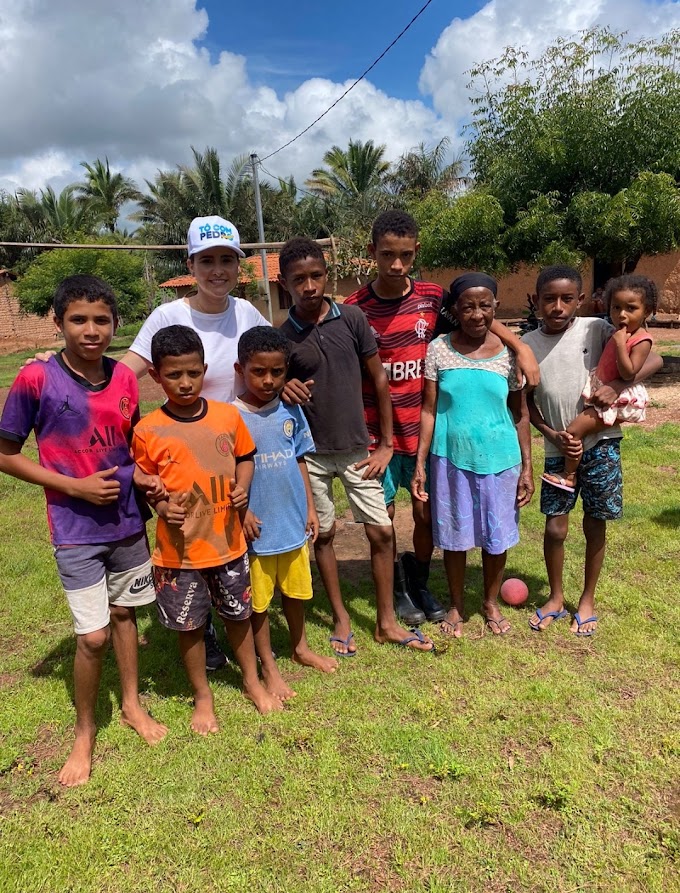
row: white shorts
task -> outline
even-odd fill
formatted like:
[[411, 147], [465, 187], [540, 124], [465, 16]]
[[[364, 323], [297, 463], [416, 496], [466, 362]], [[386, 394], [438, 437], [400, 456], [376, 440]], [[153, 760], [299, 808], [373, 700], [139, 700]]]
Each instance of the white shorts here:
[[76, 635], [83, 635], [108, 627], [110, 620], [110, 605], [125, 607], [139, 607], [155, 601], [155, 591], [147, 541], [145, 531], [134, 536], [112, 543], [57, 546], [54, 550], [58, 571], [74, 621], [74, 627]]

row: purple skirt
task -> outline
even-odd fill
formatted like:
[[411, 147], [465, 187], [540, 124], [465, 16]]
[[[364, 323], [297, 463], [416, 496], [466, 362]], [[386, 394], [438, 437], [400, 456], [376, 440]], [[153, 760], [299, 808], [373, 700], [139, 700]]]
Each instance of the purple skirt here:
[[521, 464], [496, 474], [481, 475], [456, 468], [448, 459], [430, 454], [430, 496], [434, 545], [442, 549], [450, 551], [467, 551], [478, 546], [490, 554], [500, 554], [519, 542], [517, 495], [517, 486], [521, 470]]

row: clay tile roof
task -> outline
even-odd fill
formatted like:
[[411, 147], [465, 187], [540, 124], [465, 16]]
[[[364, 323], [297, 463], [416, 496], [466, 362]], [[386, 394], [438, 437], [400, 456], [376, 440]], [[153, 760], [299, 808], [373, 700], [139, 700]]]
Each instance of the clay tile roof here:
[[160, 284], [160, 288], [177, 288], [187, 286], [193, 286], [195, 282], [194, 276], [186, 274], [168, 280]]

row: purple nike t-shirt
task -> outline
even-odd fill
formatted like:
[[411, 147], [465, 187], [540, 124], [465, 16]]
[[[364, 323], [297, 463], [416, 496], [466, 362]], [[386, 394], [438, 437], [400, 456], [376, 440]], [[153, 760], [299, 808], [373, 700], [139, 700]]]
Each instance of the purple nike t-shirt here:
[[124, 365], [104, 357], [106, 380], [100, 385], [92, 385], [69, 368], [59, 353], [46, 363], [34, 363], [20, 371], [10, 390], [0, 420], [0, 437], [23, 445], [31, 430], [35, 431], [41, 466], [71, 477], [83, 478], [102, 470], [120, 466], [114, 477], [122, 484], [117, 502], [104, 506], [99, 506], [46, 488], [47, 512], [52, 541], [54, 546], [112, 542], [140, 533], [145, 528], [132, 483], [134, 466], [129, 449], [132, 428], [138, 417], [138, 385], [134, 373]]

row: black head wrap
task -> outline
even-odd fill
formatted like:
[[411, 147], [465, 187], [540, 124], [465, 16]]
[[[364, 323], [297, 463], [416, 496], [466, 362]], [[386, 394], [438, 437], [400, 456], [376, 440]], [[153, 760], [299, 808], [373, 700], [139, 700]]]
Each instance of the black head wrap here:
[[497, 281], [487, 274], [482, 272], [470, 272], [457, 277], [452, 283], [449, 289], [452, 303], [455, 303], [462, 293], [468, 289], [482, 287], [488, 289], [496, 298], [497, 294]]
[[497, 281], [487, 274], [479, 272], [469, 272], [458, 277], [452, 282], [449, 292], [445, 293], [442, 305], [435, 329], [435, 336], [449, 333], [459, 326], [453, 312], [453, 308], [461, 294], [469, 288], [482, 287], [489, 289], [497, 297]]

